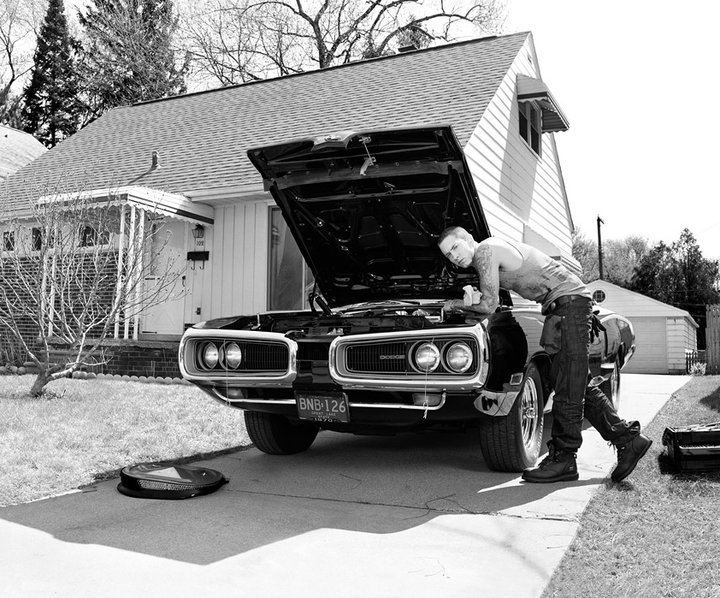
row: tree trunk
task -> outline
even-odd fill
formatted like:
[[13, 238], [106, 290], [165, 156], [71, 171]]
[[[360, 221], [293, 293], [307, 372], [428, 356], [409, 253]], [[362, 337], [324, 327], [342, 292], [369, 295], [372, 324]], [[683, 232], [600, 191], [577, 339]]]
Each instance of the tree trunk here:
[[52, 379], [50, 374], [47, 369], [41, 369], [36, 378], [30, 390], [30, 395], [35, 398], [42, 396], [44, 392], [45, 387]]

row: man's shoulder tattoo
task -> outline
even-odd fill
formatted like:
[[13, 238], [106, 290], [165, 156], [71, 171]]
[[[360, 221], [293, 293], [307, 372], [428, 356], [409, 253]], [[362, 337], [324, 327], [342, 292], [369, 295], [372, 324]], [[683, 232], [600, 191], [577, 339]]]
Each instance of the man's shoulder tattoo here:
[[492, 252], [491, 248], [480, 245], [473, 258], [473, 264], [477, 272], [481, 279], [486, 278], [492, 271], [493, 265]]

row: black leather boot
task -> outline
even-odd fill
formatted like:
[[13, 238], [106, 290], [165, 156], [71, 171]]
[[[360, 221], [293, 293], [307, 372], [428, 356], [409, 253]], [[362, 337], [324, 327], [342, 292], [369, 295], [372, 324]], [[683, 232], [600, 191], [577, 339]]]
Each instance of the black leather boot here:
[[522, 479], [528, 482], [537, 483], [550, 483], [562, 481], [571, 481], [578, 480], [578, 474], [575, 454], [568, 452], [555, 450], [554, 445], [549, 445], [549, 453], [536, 468], [523, 471]]
[[613, 482], [619, 482], [626, 478], [635, 468], [640, 459], [644, 456], [652, 444], [652, 440], [638, 432], [631, 440], [621, 445], [616, 445], [618, 463], [610, 475]]

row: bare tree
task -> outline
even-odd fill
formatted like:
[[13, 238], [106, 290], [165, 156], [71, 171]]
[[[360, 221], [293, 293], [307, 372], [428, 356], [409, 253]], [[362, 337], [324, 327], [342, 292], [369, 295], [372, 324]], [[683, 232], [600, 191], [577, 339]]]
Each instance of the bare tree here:
[[45, 3], [41, 0], [3, 0], [0, 4], [0, 122], [16, 125], [15, 120], [17, 116], [19, 104], [19, 97], [18, 88], [32, 67], [37, 31], [44, 15]]
[[504, 7], [499, 0], [368, 0], [364, 2], [352, 0], [205, 0], [185, 9], [181, 25], [186, 47], [192, 55], [197, 76], [226, 85], [297, 73], [391, 53], [404, 45], [426, 46], [432, 43], [452, 41], [462, 35], [471, 36], [499, 31], [504, 18]]
[[[637, 235], [631, 235], [622, 239], [608, 239], [603, 242], [603, 250], [604, 278], [610, 282], [626, 288], [630, 288], [635, 268], [643, 257], [650, 251], [648, 239]], [[577, 230], [573, 234], [573, 256], [579, 261], [582, 268], [581, 278], [588, 282], [599, 278], [599, 258], [597, 241], [587, 238], [581, 231]]]
[[[80, 367], [105, 363], [101, 347], [108, 337], [137, 326], [138, 318], [149, 309], [178, 296], [180, 273], [176, 268], [177, 257], [165, 251], [168, 239], [159, 221], [150, 221], [140, 209], [136, 212], [110, 198], [101, 200], [79, 196], [58, 196], [38, 201], [30, 218], [0, 218], [4, 222], [0, 262], [0, 325], [12, 335], [22, 351], [39, 371], [30, 392], [32, 396], [41, 396], [47, 383], [70, 374]], [[57, 360], [59, 347], [63, 358]]]

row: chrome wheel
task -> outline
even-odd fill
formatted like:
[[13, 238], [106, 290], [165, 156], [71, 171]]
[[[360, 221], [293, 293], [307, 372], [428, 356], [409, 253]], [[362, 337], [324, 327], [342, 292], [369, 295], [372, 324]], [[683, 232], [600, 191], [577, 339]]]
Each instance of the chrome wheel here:
[[489, 468], [498, 471], [508, 471], [519, 472], [535, 465], [540, 452], [544, 424], [543, 413], [543, 383], [540, 371], [535, 363], [530, 363], [527, 367], [521, 388], [508, 415], [500, 417], [485, 416], [482, 421], [480, 442], [483, 456]]
[[536, 445], [537, 439], [538, 421], [541, 416], [538, 395], [538, 390], [535, 381], [533, 377], [527, 377], [523, 386], [522, 395], [517, 399], [521, 401], [520, 408], [522, 438], [523, 444], [526, 449], [530, 450]]

